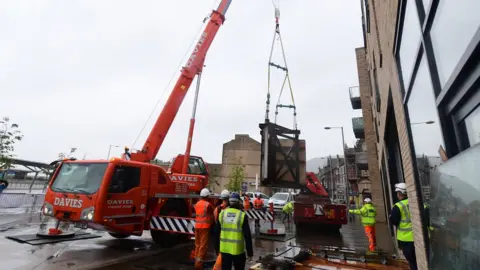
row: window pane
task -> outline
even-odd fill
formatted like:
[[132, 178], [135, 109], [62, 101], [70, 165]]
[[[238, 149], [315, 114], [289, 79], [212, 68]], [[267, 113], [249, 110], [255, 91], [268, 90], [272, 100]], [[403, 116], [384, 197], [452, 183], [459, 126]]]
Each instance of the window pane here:
[[[444, 145], [443, 138], [439, 122], [434, 93], [428, 68], [424, 57], [422, 57], [416, 78], [407, 105], [410, 119], [413, 141], [417, 156], [438, 156], [439, 147]], [[425, 123], [429, 121], [433, 121], [433, 123]]]
[[458, 0], [452, 1], [440, 0], [431, 31], [431, 37], [438, 68], [440, 80], [442, 86], [447, 82], [454, 69], [480, 25], [480, 16], [477, 14], [480, 9], [480, 0]]
[[466, 117], [464, 121], [465, 123], [467, 134], [469, 140], [470, 146], [472, 146], [478, 143], [480, 143], [480, 106], [478, 106], [471, 114]]
[[426, 15], [428, 11], [428, 10], [431, 0], [422, 0], [425, 12]]
[[420, 42], [421, 32], [415, 1], [409, 0], [406, 7], [404, 22], [401, 40], [400, 45], [400, 50], [399, 55], [405, 88], [407, 88], [410, 81], [411, 75], [413, 68], [414, 62], [416, 58]]
[[[480, 269], [480, 181], [478, 181], [478, 175], [480, 175], [480, 145], [477, 145], [459, 154], [446, 162], [431, 172], [430, 223], [434, 228], [430, 242], [434, 255], [430, 262], [431, 269]], [[436, 256], [441, 253], [444, 256]]]

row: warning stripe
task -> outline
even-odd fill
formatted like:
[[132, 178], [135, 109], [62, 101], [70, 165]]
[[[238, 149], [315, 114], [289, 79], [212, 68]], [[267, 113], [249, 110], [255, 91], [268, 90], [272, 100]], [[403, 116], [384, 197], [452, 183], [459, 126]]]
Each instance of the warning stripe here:
[[260, 210], [257, 210], [251, 209], [246, 211], [246, 215], [247, 215], [249, 219], [260, 220], [266, 220], [273, 221], [273, 217], [272, 213], [268, 211], [264, 212]]
[[166, 217], [152, 216], [150, 223], [150, 229], [181, 233], [188, 234], [194, 234], [195, 220], [190, 218], [170, 217]]

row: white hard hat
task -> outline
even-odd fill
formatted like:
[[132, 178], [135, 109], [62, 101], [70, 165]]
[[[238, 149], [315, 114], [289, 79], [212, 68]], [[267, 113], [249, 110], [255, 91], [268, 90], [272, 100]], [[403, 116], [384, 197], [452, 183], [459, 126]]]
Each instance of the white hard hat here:
[[406, 184], [404, 183], [397, 183], [399, 184], [395, 184], [395, 192], [399, 192], [403, 194], [406, 194], [407, 193], [406, 188]]
[[273, 199], [269, 199], [268, 202], [269, 204], [273, 203]]
[[229, 191], [225, 189], [226, 190], [224, 190], [221, 192], [220, 197], [222, 199], [228, 199], [230, 197], [230, 193]]
[[373, 201], [369, 198], [365, 198], [364, 201], [365, 203], [369, 203]]
[[200, 196], [203, 197], [208, 197], [210, 195], [210, 191], [206, 188], [203, 188], [200, 193]]

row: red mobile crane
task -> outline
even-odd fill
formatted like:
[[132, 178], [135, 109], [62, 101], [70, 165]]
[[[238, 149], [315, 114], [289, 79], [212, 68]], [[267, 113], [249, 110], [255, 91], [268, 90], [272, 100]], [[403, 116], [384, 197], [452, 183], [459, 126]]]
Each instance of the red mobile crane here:
[[[208, 185], [208, 171], [207, 166], [201, 157], [190, 156], [190, 146], [194, 123], [194, 114], [191, 121], [186, 154], [177, 156], [169, 170], [171, 174], [167, 173], [162, 167], [150, 163], [156, 156], [196, 75], [201, 74], [207, 52], [225, 18], [226, 13], [232, 0], [222, 0], [217, 9], [213, 11], [208, 22], [172, 91], [163, 109], [155, 123], [141, 151], [131, 153], [126, 149], [123, 159], [115, 158], [108, 161], [102, 160], [67, 160], [60, 163], [49, 183], [41, 213], [57, 220], [57, 228], [60, 221], [73, 222], [85, 227], [108, 231], [113, 237], [122, 238], [132, 235], [141, 236], [144, 230], [150, 230], [154, 241], [164, 246], [169, 246], [186, 239], [189, 233], [193, 232], [193, 226], [186, 220], [162, 220], [154, 217], [164, 216], [175, 217], [190, 217], [194, 201], [199, 197], [195, 194], [188, 194], [192, 191], [187, 182], [197, 179], [197, 184], [193, 184], [193, 189], [198, 191]], [[189, 164], [196, 164], [199, 170], [195, 172], [188, 171]]]

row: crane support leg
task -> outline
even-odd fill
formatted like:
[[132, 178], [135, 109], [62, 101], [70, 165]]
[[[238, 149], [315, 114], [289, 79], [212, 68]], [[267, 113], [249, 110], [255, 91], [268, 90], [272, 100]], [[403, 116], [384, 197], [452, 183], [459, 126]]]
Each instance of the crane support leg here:
[[190, 157], [191, 146], [193, 137], [193, 134], [195, 123], [196, 110], [197, 106], [199, 93], [201, 78], [201, 73], [199, 73], [197, 77], [197, 82], [195, 94], [193, 107], [191, 121], [190, 119], [190, 124], [188, 136], [187, 143], [184, 160], [183, 163], [182, 172], [183, 174], [187, 174], [188, 165]]

